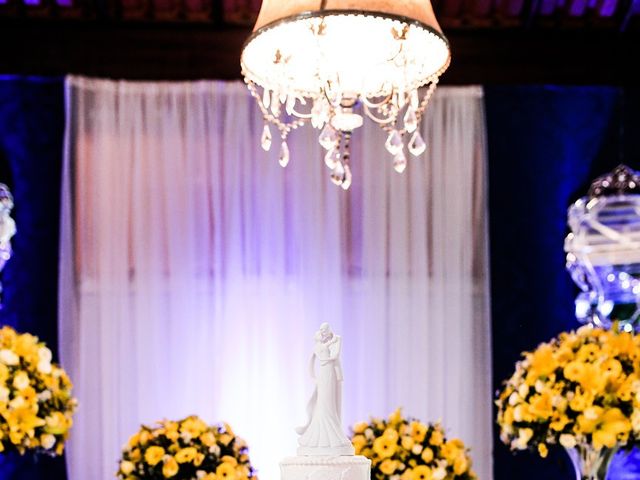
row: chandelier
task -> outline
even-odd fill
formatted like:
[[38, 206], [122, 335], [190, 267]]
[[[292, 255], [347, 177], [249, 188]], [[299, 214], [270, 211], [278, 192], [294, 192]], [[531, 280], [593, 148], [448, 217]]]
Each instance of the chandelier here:
[[279, 164], [284, 167], [289, 163], [288, 135], [294, 130], [308, 123], [320, 131], [319, 142], [326, 151], [324, 160], [331, 173], [331, 180], [346, 190], [351, 185], [350, 142], [353, 131], [363, 125], [364, 117], [369, 118], [386, 132], [385, 148], [391, 156], [393, 168], [401, 174], [408, 164], [405, 149], [414, 156], [422, 154], [427, 148], [418, 128], [440, 76], [448, 67], [450, 60], [449, 46], [437, 22], [429, 0], [264, 0], [253, 32], [244, 45], [241, 57], [242, 74], [252, 95], [257, 101], [265, 122], [261, 137], [262, 149], [269, 151], [275, 138], [279, 138]]

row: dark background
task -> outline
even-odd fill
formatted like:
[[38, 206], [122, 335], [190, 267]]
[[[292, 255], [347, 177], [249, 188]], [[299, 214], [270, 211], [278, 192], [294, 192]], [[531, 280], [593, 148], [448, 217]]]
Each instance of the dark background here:
[[[24, 78], [0, 76], [0, 182], [7, 184], [12, 191], [15, 206], [11, 216], [16, 220], [17, 232], [12, 241], [13, 255], [0, 275], [3, 287], [0, 325], [9, 324], [21, 332], [28, 332], [38, 336], [51, 348], [57, 360], [57, 284], [61, 172], [64, 131], [64, 100], [62, 79]], [[64, 459], [20, 457], [0, 454], [0, 480], [57, 480], [66, 478]]]
[[[511, 86], [507, 87], [485, 87], [485, 98], [489, 152], [489, 192], [493, 383], [496, 390], [512, 374], [514, 364], [522, 351], [530, 350], [564, 330], [576, 328], [573, 300], [578, 292], [565, 269], [564, 238], [569, 231], [566, 221], [567, 206], [585, 194], [592, 180], [623, 162], [635, 169], [640, 169], [640, 89], [608, 87]], [[543, 460], [530, 453], [511, 454], [500, 442], [496, 429], [494, 437], [494, 467], [496, 480], [573, 479], [567, 456], [560, 450]], [[612, 467], [609, 479], [640, 479], [640, 463], [619, 457]]]

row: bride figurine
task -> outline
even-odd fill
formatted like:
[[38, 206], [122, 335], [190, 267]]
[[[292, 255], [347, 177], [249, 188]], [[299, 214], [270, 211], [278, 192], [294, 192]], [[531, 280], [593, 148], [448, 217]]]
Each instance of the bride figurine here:
[[[334, 334], [327, 323], [323, 323], [315, 335], [315, 345], [310, 364], [311, 377], [315, 379], [316, 387], [307, 407], [308, 421], [306, 425], [295, 430], [300, 435], [299, 441], [298, 455], [336, 456], [341, 455], [354, 455], [354, 448], [342, 429], [341, 416], [341, 384], [343, 379], [340, 361], [341, 341], [340, 336]], [[318, 370], [316, 375], [315, 369], [316, 359], [318, 364]]]

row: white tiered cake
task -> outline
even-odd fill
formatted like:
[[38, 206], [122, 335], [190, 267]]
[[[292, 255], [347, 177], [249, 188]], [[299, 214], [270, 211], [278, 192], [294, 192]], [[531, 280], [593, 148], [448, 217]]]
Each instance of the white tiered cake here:
[[349, 456], [297, 456], [284, 459], [280, 464], [282, 480], [370, 480], [370, 473], [371, 461], [365, 457], [360, 455], [353, 455]]
[[[371, 461], [363, 456], [355, 456], [352, 444], [342, 430], [341, 415], [341, 397], [342, 371], [340, 362], [341, 338], [333, 333], [328, 324], [323, 323], [315, 335], [315, 345], [310, 366], [312, 378], [316, 380], [316, 387], [307, 407], [308, 421], [306, 425], [296, 430], [299, 436], [298, 456], [284, 459], [280, 464], [282, 480], [370, 480]], [[315, 371], [316, 359], [318, 364], [318, 372]]]

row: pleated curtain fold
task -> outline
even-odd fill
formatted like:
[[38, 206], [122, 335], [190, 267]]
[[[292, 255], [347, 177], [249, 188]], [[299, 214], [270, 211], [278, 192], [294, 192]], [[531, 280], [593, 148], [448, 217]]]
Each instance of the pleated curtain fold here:
[[227, 421], [249, 444], [251, 457], [263, 480], [277, 480], [279, 459], [296, 453], [295, 427], [305, 421], [305, 405], [313, 389], [307, 366], [316, 328], [325, 320], [343, 337], [344, 427], [370, 416], [385, 416], [401, 405], [405, 414], [427, 421], [441, 420], [450, 436], [462, 438], [472, 449], [475, 468], [483, 480], [492, 478], [490, 335], [486, 215], [486, 147], [482, 89], [478, 87], [438, 88], [421, 127], [428, 149], [420, 158], [411, 157], [405, 174], [396, 174], [384, 146], [385, 134], [369, 121], [353, 135], [352, 157], [353, 185], [348, 193], [331, 184], [316, 131], [308, 127], [295, 130], [288, 139], [292, 162], [283, 170], [277, 163], [279, 141], [274, 130], [274, 147], [266, 154], [259, 146], [264, 121], [243, 84], [235, 82], [149, 83], [119, 82], [70, 77], [66, 81], [67, 116], [62, 215], [59, 329], [63, 363], [74, 380], [80, 407], [67, 454], [71, 480], [114, 478], [121, 447], [142, 423], [197, 414], [209, 422]]

